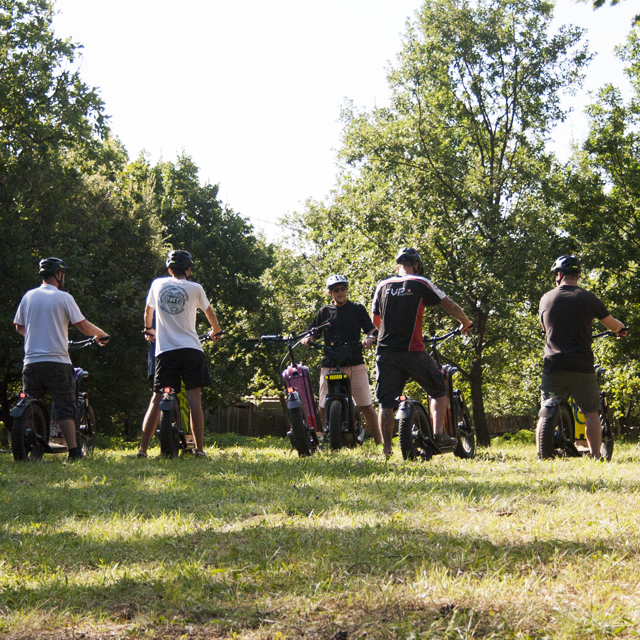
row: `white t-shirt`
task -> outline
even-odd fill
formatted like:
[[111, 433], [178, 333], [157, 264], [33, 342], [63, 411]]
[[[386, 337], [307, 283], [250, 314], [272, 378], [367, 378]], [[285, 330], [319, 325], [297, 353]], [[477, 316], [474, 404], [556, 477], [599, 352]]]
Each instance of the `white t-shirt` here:
[[28, 291], [21, 300], [14, 319], [14, 324], [25, 327], [25, 352], [24, 365], [39, 362], [56, 362], [72, 364], [68, 352], [68, 330], [69, 324], [78, 324], [85, 319], [72, 296], [66, 292], [58, 290], [54, 285], [43, 284], [38, 288]]
[[167, 351], [185, 348], [203, 350], [196, 331], [196, 313], [198, 308], [205, 311], [210, 305], [202, 286], [198, 283], [172, 277], [163, 277], [153, 281], [149, 290], [146, 303], [148, 307], [153, 307], [156, 312], [156, 325], [155, 356]]

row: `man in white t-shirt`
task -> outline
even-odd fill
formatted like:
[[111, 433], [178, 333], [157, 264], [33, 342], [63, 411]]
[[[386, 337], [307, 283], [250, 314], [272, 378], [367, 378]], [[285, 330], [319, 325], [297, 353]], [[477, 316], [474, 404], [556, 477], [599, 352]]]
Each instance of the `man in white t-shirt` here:
[[75, 426], [75, 383], [72, 364], [68, 352], [68, 328], [71, 323], [85, 335], [97, 337], [103, 345], [110, 338], [105, 332], [85, 319], [72, 296], [63, 291], [67, 266], [60, 258], [50, 257], [39, 261], [39, 272], [42, 278], [41, 286], [26, 293], [20, 303], [14, 319], [15, 328], [25, 339], [25, 353], [23, 373], [23, 390], [29, 396], [41, 398], [48, 392], [54, 402], [54, 418], [58, 423], [67, 444], [70, 460], [82, 458], [84, 454], [76, 447]]
[[[201, 285], [188, 280], [194, 264], [191, 254], [187, 251], [173, 250], [169, 253], [166, 263], [170, 276], [154, 280], [148, 293], [145, 311], [145, 338], [155, 343], [155, 354], [156, 360], [153, 395], [143, 421], [143, 430], [138, 457], [145, 458], [147, 449], [157, 427], [160, 415], [159, 405], [162, 398], [162, 388], [167, 387], [179, 390], [183, 380], [191, 414], [196, 456], [206, 456], [203, 450], [204, 418], [201, 403], [201, 388], [211, 383], [203, 351], [196, 330], [196, 315], [198, 307], [204, 312], [212, 328], [210, 338], [214, 341], [220, 340], [221, 332], [216, 316]], [[156, 315], [155, 330], [153, 326], [154, 310]]]

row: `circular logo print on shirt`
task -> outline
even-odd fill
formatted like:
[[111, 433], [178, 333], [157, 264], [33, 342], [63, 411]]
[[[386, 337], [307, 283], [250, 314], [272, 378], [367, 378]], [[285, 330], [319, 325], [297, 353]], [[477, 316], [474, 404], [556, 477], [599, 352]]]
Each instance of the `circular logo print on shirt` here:
[[162, 310], [171, 315], [178, 315], [184, 311], [186, 303], [188, 300], [188, 295], [184, 288], [175, 285], [168, 285], [161, 290], [159, 298], [159, 305]]

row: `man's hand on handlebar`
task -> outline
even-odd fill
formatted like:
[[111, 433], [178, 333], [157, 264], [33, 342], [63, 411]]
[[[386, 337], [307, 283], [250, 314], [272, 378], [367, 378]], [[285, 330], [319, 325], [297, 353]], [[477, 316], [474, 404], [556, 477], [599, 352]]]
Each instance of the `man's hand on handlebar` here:
[[222, 331], [218, 331], [215, 334], [213, 328], [209, 334], [209, 339], [213, 341], [213, 342], [217, 342], [223, 337], [221, 336], [225, 333]]
[[621, 330], [615, 333], [617, 339], [620, 339], [626, 337], [629, 330], [629, 327], [623, 327]]
[[148, 328], [150, 329], [145, 328], [143, 331], [144, 336], [146, 341], [154, 342], [156, 338], [155, 329], [153, 328]]
[[110, 336], [105, 334], [106, 335], [100, 336], [94, 336], [94, 340], [98, 346], [102, 347], [106, 346], [110, 339]]
[[362, 344], [363, 348], [367, 349], [371, 348], [376, 341], [376, 337], [374, 336], [368, 336], [362, 340]]
[[301, 344], [305, 346], [309, 346], [313, 344], [315, 340], [314, 336], [307, 336], [301, 340]]
[[468, 323], [461, 323], [459, 329], [461, 333], [466, 335], [467, 334], [471, 331], [472, 331], [474, 327], [474, 323], [468, 319]]

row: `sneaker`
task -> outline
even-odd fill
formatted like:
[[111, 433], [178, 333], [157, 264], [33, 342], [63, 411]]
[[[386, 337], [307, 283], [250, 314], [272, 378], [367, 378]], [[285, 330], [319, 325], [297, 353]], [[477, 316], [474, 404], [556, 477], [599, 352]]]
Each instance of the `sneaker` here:
[[449, 436], [448, 434], [442, 433], [434, 435], [434, 440], [435, 444], [439, 447], [452, 447], [457, 445], [457, 439]]
[[142, 451], [138, 451], [136, 455], [136, 458], [142, 459], [146, 459], [148, 456], [148, 454], [147, 453]]
[[69, 449], [68, 456], [68, 461], [73, 462], [80, 460], [84, 458], [84, 454], [81, 449], [76, 447], [76, 448]]
[[197, 457], [202, 458], [206, 458], [208, 457], [205, 451], [194, 451], [194, 456]]

